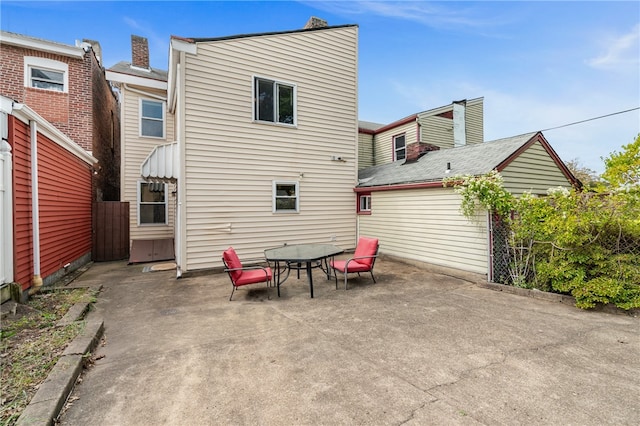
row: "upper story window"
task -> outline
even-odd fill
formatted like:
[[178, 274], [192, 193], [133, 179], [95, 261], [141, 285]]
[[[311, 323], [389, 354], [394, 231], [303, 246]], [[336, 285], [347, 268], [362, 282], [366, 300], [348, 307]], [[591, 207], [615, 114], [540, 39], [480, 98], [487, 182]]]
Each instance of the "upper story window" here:
[[393, 137], [393, 161], [402, 160], [406, 158], [406, 147], [405, 134], [401, 134], [403, 135], [398, 135]]
[[295, 105], [296, 91], [295, 85], [287, 83], [256, 77], [254, 79], [254, 120], [261, 121], [293, 125], [296, 125], [296, 109]]
[[299, 212], [299, 186], [298, 182], [279, 182], [273, 181], [273, 213], [295, 213]]
[[162, 101], [157, 101], [145, 99], [141, 99], [140, 108], [140, 135], [144, 137], [164, 138], [165, 120], [165, 103]]
[[46, 58], [32, 57], [24, 56], [25, 87], [30, 87], [61, 92], [68, 92], [68, 64]]

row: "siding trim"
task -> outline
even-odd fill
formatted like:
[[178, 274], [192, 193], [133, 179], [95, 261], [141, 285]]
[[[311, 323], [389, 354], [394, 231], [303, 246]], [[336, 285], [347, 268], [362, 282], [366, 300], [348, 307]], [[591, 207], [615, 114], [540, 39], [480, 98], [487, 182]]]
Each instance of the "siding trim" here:
[[[38, 122], [38, 131], [53, 141], [60, 146], [88, 164], [93, 165], [99, 161], [87, 152], [79, 145], [67, 136], [26, 105], [18, 103], [7, 103], [12, 106], [5, 111], [6, 102], [2, 102], [2, 111], [14, 116], [25, 124], [32, 120]], [[2, 96], [3, 100], [7, 98]]]
[[557, 166], [573, 186], [577, 188], [581, 188], [582, 184], [571, 172], [550, 145], [541, 132], [537, 132], [530, 140], [523, 145], [510, 156], [498, 165], [496, 168], [498, 172], [502, 172], [506, 167], [534, 144], [539, 141], [541, 145]]
[[358, 187], [354, 188], [354, 192], [358, 193], [367, 192], [387, 191], [392, 190], [418, 189], [425, 188], [429, 188], [442, 187], [443, 185], [442, 181], [437, 181], [435, 182], [425, 182], [413, 184], [404, 184], [392, 185], [376, 187]]

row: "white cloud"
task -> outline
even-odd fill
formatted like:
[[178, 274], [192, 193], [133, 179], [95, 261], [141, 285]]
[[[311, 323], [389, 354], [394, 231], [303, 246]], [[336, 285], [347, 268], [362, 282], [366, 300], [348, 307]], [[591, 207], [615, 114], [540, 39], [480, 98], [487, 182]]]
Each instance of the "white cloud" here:
[[606, 48], [604, 52], [600, 55], [587, 61], [587, 64], [595, 68], [608, 69], [626, 68], [632, 66], [637, 67], [640, 63], [640, 24], [637, 24], [631, 31], [620, 36], [608, 38], [604, 41]]
[[302, 1], [302, 3], [314, 8], [323, 10], [333, 14], [354, 16], [373, 15], [385, 18], [399, 19], [417, 22], [435, 28], [450, 28], [455, 27], [478, 28], [487, 28], [499, 23], [501, 19], [494, 14], [489, 17], [481, 16], [480, 8], [475, 7], [475, 5], [468, 4], [464, 7], [458, 2], [451, 6], [441, 2], [409, 1]]

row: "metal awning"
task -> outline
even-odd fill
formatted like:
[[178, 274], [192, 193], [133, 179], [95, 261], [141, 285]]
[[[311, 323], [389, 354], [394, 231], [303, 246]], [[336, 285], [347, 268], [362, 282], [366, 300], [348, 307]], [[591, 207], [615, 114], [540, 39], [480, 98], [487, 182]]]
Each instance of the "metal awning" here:
[[178, 141], [170, 143], [159, 145], [154, 148], [141, 165], [141, 176], [146, 180], [170, 181], [173, 182], [177, 180], [179, 176], [179, 162]]

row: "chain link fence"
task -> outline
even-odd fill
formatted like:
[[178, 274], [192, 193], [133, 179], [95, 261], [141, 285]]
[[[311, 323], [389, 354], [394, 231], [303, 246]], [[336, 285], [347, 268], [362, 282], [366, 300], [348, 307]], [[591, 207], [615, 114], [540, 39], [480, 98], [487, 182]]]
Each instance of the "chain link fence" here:
[[510, 269], [511, 259], [509, 239], [509, 226], [500, 216], [492, 214], [489, 222], [490, 224], [491, 245], [490, 249], [491, 267], [491, 281], [500, 284], [512, 285], [513, 281], [510, 275]]
[[[533, 259], [536, 244], [542, 244], [531, 241], [520, 246], [513, 246], [508, 222], [496, 215], [491, 215], [490, 225], [491, 245], [490, 249], [491, 265], [491, 282], [509, 285], [516, 285], [521, 284], [525, 281], [532, 283], [536, 280]], [[591, 240], [591, 244], [602, 246], [602, 252], [606, 253], [606, 257], [610, 259], [618, 259], [621, 265], [618, 271], [619, 276], [625, 273], [622, 263], [640, 264], [640, 237], [623, 232], [618, 229], [612, 228], [601, 231]]]

